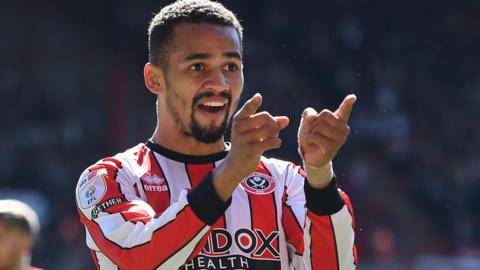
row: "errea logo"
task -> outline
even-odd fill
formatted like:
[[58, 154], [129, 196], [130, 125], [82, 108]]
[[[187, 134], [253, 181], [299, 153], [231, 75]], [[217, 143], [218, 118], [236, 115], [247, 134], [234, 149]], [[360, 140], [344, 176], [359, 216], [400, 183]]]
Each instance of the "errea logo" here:
[[168, 187], [166, 182], [164, 178], [150, 173], [151, 172], [146, 172], [141, 178], [142, 183], [145, 191], [161, 192], [168, 191]]
[[268, 194], [274, 191], [275, 187], [276, 187], [275, 182], [272, 177], [266, 174], [257, 172], [255, 172], [241, 182], [241, 184], [242, 188], [248, 192], [254, 194]]
[[148, 184], [152, 185], [156, 185], [160, 184], [164, 182], [164, 178], [158, 176], [150, 173], [151, 172], [146, 172], [141, 178], [142, 181]]

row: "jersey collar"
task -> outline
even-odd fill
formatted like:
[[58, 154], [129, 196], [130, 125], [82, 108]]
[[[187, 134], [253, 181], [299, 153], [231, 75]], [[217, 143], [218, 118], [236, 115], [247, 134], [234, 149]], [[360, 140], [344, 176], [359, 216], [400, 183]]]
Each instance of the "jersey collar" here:
[[158, 144], [157, 144], [150, 140], [145, 143], [146, 146], [155, 152], [167, 158], [180, 162], [192, 164], [202, 164], [215, 162], [225, 158], [228, 153], [230, 149], [230, 143], [226, 143], [227, 148], [223, 151], [217, 153], [206, 155], [199, 155], [201, 156], [194, 155], [189, 155], [176, 152], [172, 150], [166, 148]]

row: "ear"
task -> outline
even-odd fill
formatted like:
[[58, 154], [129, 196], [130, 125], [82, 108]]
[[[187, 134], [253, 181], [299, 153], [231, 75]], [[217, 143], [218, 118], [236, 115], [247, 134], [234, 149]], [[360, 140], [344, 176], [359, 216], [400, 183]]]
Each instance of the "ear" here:
[[149, 91], [155, 94], [159, 94], [160, 92], [164, 91], [165, 87], [165, 80], [163, 70], [159, 67], [150, 63], [147, 63], [144, 68], [144, 76], [145, 84]]

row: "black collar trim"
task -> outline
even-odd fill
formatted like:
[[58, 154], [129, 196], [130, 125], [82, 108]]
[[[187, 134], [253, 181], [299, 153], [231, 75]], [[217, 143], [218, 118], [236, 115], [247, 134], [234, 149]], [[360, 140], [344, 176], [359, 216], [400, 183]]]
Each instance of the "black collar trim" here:
[[227, 142], [227, 149], [221, 152], [216, 153], [208, 155], [199, 156], [191, 155], [184, 154], [173, 151], [153, 142], [153, 141], [149, 140], [146, 142], [146, 146], [155, 152], [156, 152], [167, 158], [180, 162], [191, 164], [203, 164], [215, 162], [225, 158], [228, 153], [230, 149], [230, 146]]

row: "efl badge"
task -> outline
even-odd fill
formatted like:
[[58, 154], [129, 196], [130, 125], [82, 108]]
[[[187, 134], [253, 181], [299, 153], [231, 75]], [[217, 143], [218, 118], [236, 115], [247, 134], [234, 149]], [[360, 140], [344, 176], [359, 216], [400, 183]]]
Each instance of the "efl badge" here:
[[107, 170], [103, 168], [103, 169], [96, 170], [87, 174], [82, 180], [79, 185], [79, 189], [81, 190], [88, 182], [89, 181], [98, 175], [103, 174], [107, 175]]
[[96, 174], [84, 184], [79, 187], [78, 194], [80, 205], [84, 210], [93, 206], [102, 199], [106, 192], [107, 187], [104, 179], [103, 174]]
[[243, 189], [250, 193], [257, 194], [268, 194], [274, 191], [275, 187], [275, 182], [272, 177], [266, 174], [257, 172], [255, 172], [241, 182], [241, 187], [242, 185]]

